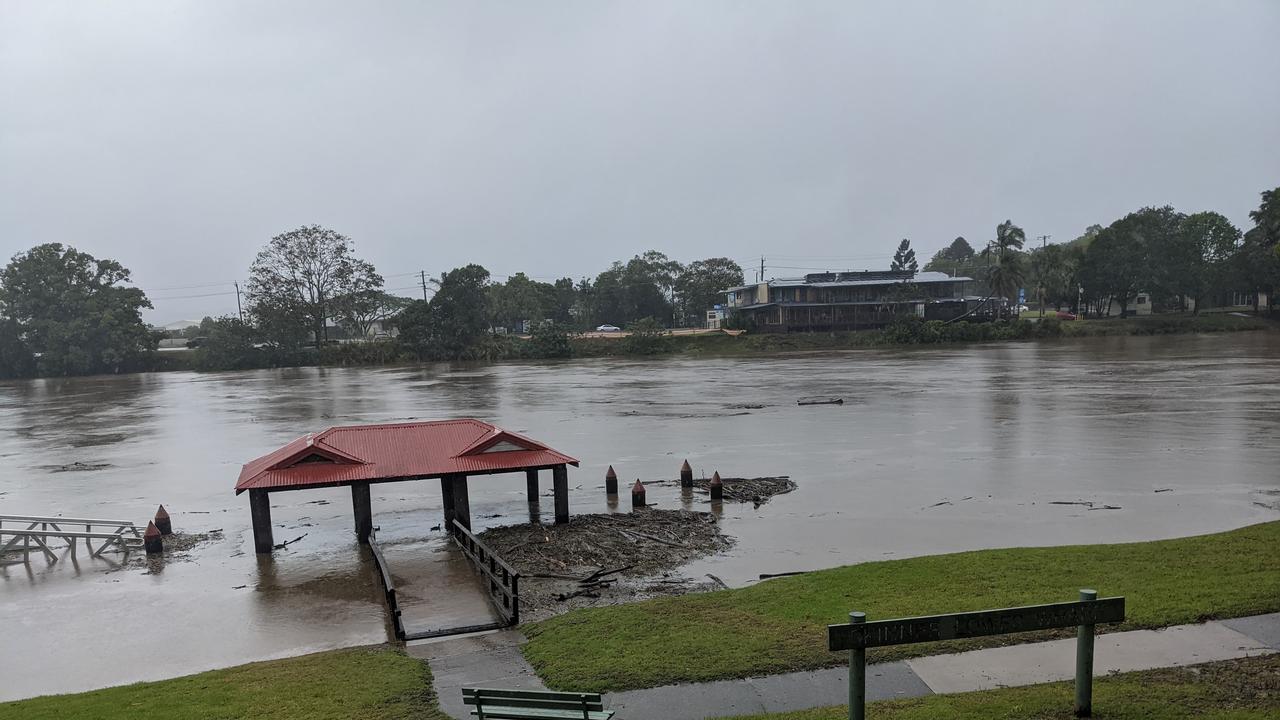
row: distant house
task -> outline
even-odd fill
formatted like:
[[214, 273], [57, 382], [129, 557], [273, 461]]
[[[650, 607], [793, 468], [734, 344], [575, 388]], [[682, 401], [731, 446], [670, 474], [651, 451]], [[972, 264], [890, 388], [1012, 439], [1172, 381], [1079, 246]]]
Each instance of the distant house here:
[[[1126, 307], [1128, 316], [1144, 316], [1152, 314], [1152, 305], [1150, 292], [1140, 292], [1130, 299]], [[1120, 317], [1122, 313], [1122, 307], [1120, 302], [1113, 298], [1107, 298], [1100, 305], [1105, 311], [1107, 317]]]
[[783, 278], [727, 289], [725, 310], [732, 317], [740, 319], [765, 332], [821, 331], [850, 330], [884, 327], [903, 315], [913, 314], [928, 319], [951, 319], [977, 307], [984, 299], [965, 296], [966, 284], [973, 281], [967, 277], [953, 277], [937, 272], [881, 271], [855, 271], [832, 273], [812, 273], [800, 278]]

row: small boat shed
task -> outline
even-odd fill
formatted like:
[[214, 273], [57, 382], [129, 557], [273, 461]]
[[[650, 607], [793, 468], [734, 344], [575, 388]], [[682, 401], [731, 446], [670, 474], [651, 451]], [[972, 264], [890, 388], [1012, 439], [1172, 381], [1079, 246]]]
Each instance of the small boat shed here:
[[361, 543], [367, 542], [372, 526], [370, 484], [440, 478], [446, 528], [451, 528], [454, 518], [470, 530], [468, 477], [517, 472], [526, 473], [528, 503], [539, 502], [538, 472], [549, 468], [552, 472], [556, 524], [569, 522], [567, 465], [579, 466], [577, 460], [529, 438], [476, 419], [333, 427], [318, 434], [309, 434], [244, 465], [235, 487], [235, 493], [249, 492], [256, 552], [269, 554], [273, 548], [269, 493], [339, 486], [351, 487], [356, 535]]

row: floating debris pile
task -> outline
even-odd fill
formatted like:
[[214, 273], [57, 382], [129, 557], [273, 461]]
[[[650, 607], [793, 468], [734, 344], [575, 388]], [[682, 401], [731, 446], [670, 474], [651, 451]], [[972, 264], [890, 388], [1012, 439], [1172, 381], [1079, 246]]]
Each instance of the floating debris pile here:
[[[787, 476], [774, 476], [772, 477], [746, 478], [721, 478], [724, 500], [743, 503], [750, 502], [757, 508], [776, 495], [792, 492], [798, 485]], [[703, 478], [694, 480], [694, 488], [710, 493], [712, 480]]]
[[723, 535], [712, 513], [644, 508], [632, 513], [575, 515], [567, 525], [524, 524], [489, 528], [477, 537], [521, 574], [522, 615], [530, 620], [545, 617], [576, 607], [618, 603], [662, 595], [676, 595], [722, 587], [722, 582], [680, 577], [670, 572], [694, 559], [715, 554], [732, 546], [733, 538]]

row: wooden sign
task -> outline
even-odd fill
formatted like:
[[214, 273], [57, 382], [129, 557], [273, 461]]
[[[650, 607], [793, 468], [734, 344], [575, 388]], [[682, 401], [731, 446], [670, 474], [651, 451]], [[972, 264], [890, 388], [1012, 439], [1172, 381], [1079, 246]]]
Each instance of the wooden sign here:
[[829, 650], [836, 651], [976, 637], [1124, 621], [1125, 601], [1122, 596], [1088, 601], [1067, 602], [945, 615], [828, 625]]

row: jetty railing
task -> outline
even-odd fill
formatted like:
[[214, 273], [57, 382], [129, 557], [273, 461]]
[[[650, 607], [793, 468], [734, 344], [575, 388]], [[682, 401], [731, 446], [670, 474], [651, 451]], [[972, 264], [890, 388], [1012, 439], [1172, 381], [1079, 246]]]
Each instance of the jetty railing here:
[[473, 564], [477, 567], [487, 580], [489, 596], [499, 614], [508, 626], [513, 626], [519, 623], [519, 573], [482, 542], [465, 526], [455, 519], [450, 530], [454, 541]]
[[[51, 562], [56, 562], [58, 556], [49, 545], [51, 538], [62, 539], [75, 556], [79, 540], [83, 540], [92, 557], [100, 557], [103, 552], [113, 548], [126, 553], [131, 550], [141, 549], [143, 545], [142, 533], [133, 522], [119, 520], [0, 514], [0, 556], [13, 552], [23, 553], [23, 562], [29, 561], [30, 553], [36, 551], [44, 553]], [[91, 545], [91, 540], [103, 540], [96, 549]], [[82, 526], [83, 530], [69, 528]]]
[[368, 539], [368, 545], [378, 570], [379, 577], [391, 617], [393, 631], [396, 639], [402, 641], [406, 639], [406, 634], [402, 619], [402, 615], [396, 593], [394, 582], [384, 555], [376, 539], [376, 527], [369, 532]]

